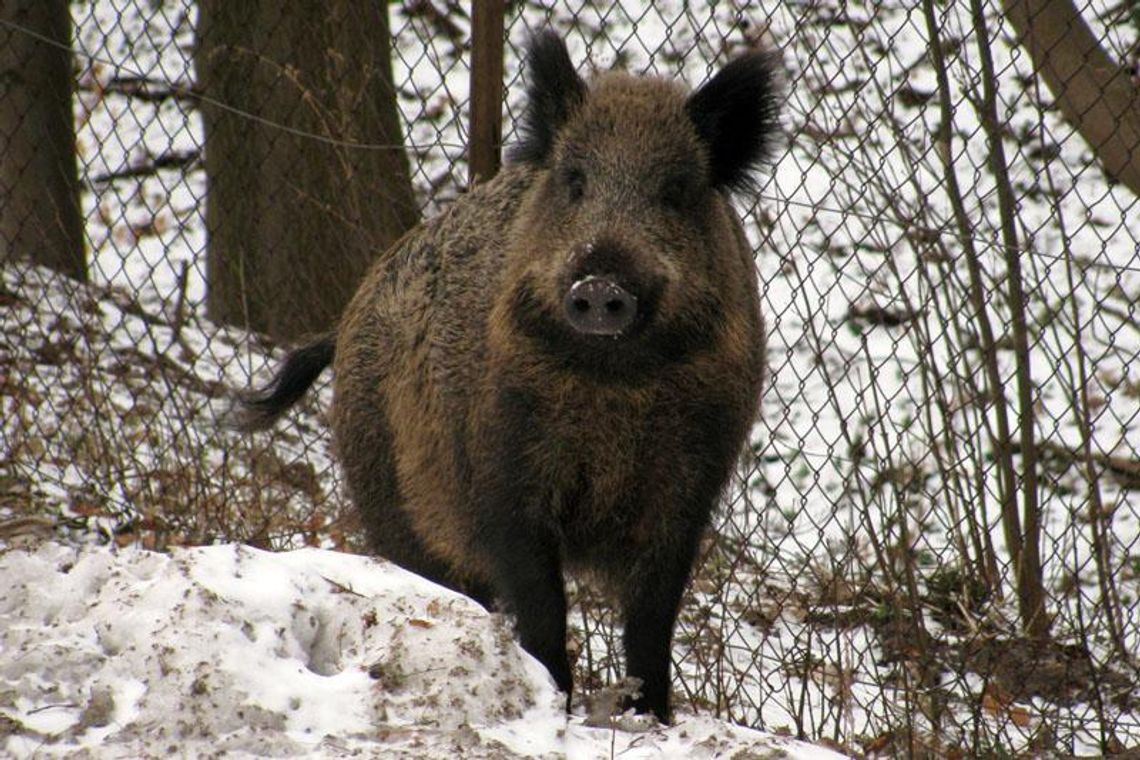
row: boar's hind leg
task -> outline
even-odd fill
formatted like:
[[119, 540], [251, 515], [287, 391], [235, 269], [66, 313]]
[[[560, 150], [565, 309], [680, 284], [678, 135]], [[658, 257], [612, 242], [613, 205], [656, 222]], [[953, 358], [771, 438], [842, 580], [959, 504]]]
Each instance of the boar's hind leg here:
[[344, 434], [337, 443], [351, 497], [366, 533], [369, 547], [378, 555], [420, 576], [470, 597], [489, 610], [493, 605], [489, 587], [465, 579], [430, 551], [415, 531], [409, 518], [402, 506], [396, 470], [392, 455], [392, 439], [381, 405], [373, 404], [367, 410], [366, 416], [372, 424], [354, 426], [350, 431], [337, 431]]
[[369, 515], [367, 531], [369, 542], [378, 555], [426, 579], [470, 597], [488, 610], [493, 609], [493, 596], [489, 586], [465, 578], [455, 572], [449, 564], [435, 556], [423, 543], [413, 529], [405, 513], [391, 502], [382, 503], [358, 498], [356, 502], [364, 514]]
[[426, 579], [469, 597], [489, 611], [494, 609], [494, 599], [489, 586], [466, 578], [455, 572], [450, 565], [433, 554], [423, 543], [412, 529], [409, 521], [400, 509], [384, 509], [385, 520], [368, 531], [369, 541], [379, 555]]

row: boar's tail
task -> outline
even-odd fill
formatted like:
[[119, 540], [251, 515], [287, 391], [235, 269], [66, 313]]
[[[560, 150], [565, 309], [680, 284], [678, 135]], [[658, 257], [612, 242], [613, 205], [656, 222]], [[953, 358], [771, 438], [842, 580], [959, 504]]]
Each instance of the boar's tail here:
[[274, 377], [267, 385], [258, 390], [240, 395], [228, 421], [230, 427], [247, 432], [268, 429], [294, 404], [301, 398], [325, 368], [332, 362], [335, 352], [335, 335], [330, 333], [311, 343], [290, 352]]

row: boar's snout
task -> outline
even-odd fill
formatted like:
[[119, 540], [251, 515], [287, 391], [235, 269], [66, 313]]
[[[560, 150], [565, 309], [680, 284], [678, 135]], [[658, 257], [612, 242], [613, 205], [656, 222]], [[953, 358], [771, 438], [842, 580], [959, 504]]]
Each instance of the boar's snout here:
[[583, 334], [618, 337], [625, 333], [633, 323], [637, 313], [637, 297], [617, 283], [612, 277], [591, 275], [574, 282], [568, 290], [563, 300], [564, 313], [568, 323], [575, 330]]

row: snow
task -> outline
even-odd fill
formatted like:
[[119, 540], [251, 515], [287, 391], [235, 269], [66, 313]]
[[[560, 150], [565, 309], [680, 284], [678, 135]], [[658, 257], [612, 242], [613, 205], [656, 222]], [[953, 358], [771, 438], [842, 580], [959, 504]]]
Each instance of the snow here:
[[381, 560], [316, 549], [272, 553], [234, 544], [176, 550], [166, 554], [131, 548], [75, 547], [49, 541], [32, 548], [0, 552], [0, 754], [14, 757], [55, 756], [139, 757], [173, 753], [181, 755], [340, 757], [360, 752], [382, 752], [384, 757], [740, 757], [839, 758], [829, 750], [690, 714], [680, 714], [675, 725], [634, 732], [586, 726], [583, 714], [565, 715], [564, 700], [543, 667], [515, 644], [508, 621], [471, 601]]

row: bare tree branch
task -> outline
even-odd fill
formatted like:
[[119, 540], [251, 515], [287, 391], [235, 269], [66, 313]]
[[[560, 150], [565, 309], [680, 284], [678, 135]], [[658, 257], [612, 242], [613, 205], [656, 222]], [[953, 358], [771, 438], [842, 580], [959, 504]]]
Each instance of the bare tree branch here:
[[1140, 196], [1140, 90], [1126, 66], [1113, 60], [1101, 46], [1073, 3], [1068, 0], [1003, 0], [1002, 4], [1006, 17], [1017, 32], [1019, 40], [1032, 59], [1034, 67], [1056, 99], [1056, 104], [1065, 118], [1077, 129], [1099, 158], [1105, 171]]

